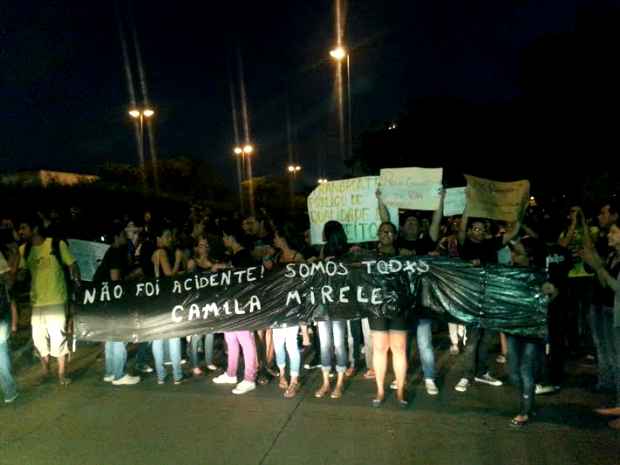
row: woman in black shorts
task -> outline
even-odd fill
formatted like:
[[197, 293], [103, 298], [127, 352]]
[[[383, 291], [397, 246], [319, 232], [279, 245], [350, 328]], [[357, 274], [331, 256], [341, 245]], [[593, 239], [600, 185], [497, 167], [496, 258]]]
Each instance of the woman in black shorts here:
[[[397, 386], [397, 399], [401, 407], [407, 407], [407, 402], [405, 395], [405, 382], [407, 367], [406, 345], [408, 325], [405, 316], [401, 316], [394, 318], [383, 318], [369, 317], [369, 323], [372, 337], [373, 351], [373, 364], [376, 375], [377, 393], [372, 402], [373, 407], [378, 407], [384, 402], [385, 394], [385, 381], [388, 359], [388, 350], [392, 350], [392, 360]], [[378, 229], [378, 242], [377, 253], [378, 257], [390, 257], [398, 255], [398, 251], [396, 247], [397, 229], [391, 222], [383, 222]]]

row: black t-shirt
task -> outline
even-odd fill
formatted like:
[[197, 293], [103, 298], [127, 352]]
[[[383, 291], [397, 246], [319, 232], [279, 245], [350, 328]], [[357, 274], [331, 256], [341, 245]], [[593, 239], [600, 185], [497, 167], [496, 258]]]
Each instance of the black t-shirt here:
[[568, 272], [572, 269], [573, 263], [572, 255], [569, 249], [557, 245], [553, 245], [548, 247], [545, 259], [545, 269], [548, 275], [548, 279], [561, 293], [565, 292], [568, 285]]
[[252, 256], [249, 250], [244, 248], [236, 253], [231, 257], [231, 262], [234, 268], [244, 268], [256, 266], [257, 264], [256, 260]]
[[465, 260], [470, 261], [478, 259], [483, 264], [497, 264], [497, 253], [503, 246], [503, 237], [496, 237], [489, 239], [485, 239], [479, 242], [474, 242], [467, 237], [462, 247], [460, 247], [460, 257]]
[[406, 249], [410, 251], [414, 251], [416, 255], [427, 255], [436, 248], [436, 245], [429, 236], [425, 235], [415, 240], [409, 240], [399, 237], [397, 241], [396, 246], [398, 250]]
[[127, 252], [127, 247], [110, 247], [104, 256], [101, 263], [97, 269], [93, 278], [94, 282], [110, 281], [110, 270], [115, 269], [119, 270], [122, 278], [127, 274], [129, 266]]

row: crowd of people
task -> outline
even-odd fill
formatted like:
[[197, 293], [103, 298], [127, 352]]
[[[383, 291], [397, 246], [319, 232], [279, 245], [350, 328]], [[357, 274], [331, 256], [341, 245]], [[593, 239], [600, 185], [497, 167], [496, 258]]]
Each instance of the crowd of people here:
[[[303, 218], [276, 217], [263, 209], [249, 216], [217, 214], [201, 203], [193, 204], [187, 214], [160, 212], [153, 208], [138, 215], [120, 214], [96, 232], [72, 213], [67, 222], [55, 211], [40, 211], [25, 217], [2, 216], [0, 228], [0, 385], [6, 404], [16, 400], [18, 393], [11, 369], [8, 339], [18, 328], [20, 295], [30, 296], [32, 339], [46, 376], [50, 371], [50, 357], [56, 361], [58, 383], [67, 386], [71, 380], [66, 375], [69, 344], [71, 294], [81, 283], [80, 271], [66, 239], [102, 240], [111, 245], [93, 277], [93, 281], [120, 281], [262, 265], [273, 272], [291, 263], [340, 259], [360, 247], [379, 257], [439, 255], [469, 261], [476, 266], [499, 265], [542, 268], [549, 277], [543, 288], [548, 300], [548, 338], [544, 340], [491, 332], [481, 327], [448, 322], [449, 354], [460, 357], [460, 377], [453, 389], [464, 394], [474, 383], [497, 387], [504, 385], [490, 370], [490, 349], [499, 342], [498, 363], [507, 363], [510, 381], [519, 391], [519, 412], [509, 422], [516, 427], [524, 427], [534, 416], [536, 395], [557, 392], [565, 382], [564, 368], [567, 358], [593, 355], [597, 363], [597, 390], [614, 394], [614, 404], [597, 409], [598, 414], [619, 417], [608, 424], [620, 430], [620, 296], [620, 226], [617, 206], [612, 200], [602, 205], [595, 219], [590, 219], [578, 205], [573, 205], [562, 219], [531, 206], [522, 221], [511, 224], [468, 216], [443, 218], [443, 197], [436, 212], [402, 211], [398, 218], [391, 218], [378, 190], [377, 203], [381, 220], [376, 243], [349, 245], [343, 226], [334, 220], [324, 224], [324, 246], [311, 245], [308, 225]], [[128, 369], [127, 342], [106, 341], [104, 382], [119, 386], [138, 384], [143, 376], [155, 372], [158, 384], [165, 384], [168, 377], [166, 364], [171, 366], [173, 384], [181, 384], [187, 376], [199, 377], [214, 371], [213, 383], [234, 385], [232, 394], [243, 395], [275, 379], [285, 398], [294, 398], [301, 388], [303, 369], [321, 368], [321, 383], [314, 393], [315, 397], [338, 399], [345, 395], [346, 380], [359, 373], [363, 379], [375, 381], [376, 393], [370, 404], [378, 409], [385, 403], [390, 359], [397, 405], [407, 407], [407, 377], [412, 364], [412, 347], [417, 346], [426, 391], [429, 396], [438, 395], [433, 328], [443, 323], [415, 316], [416, 312], [405, 309], [400, 317], [310, 321], [275, 326], [257, 331], [232, 331], [222, 334], [203, 334], [138, 343], [134, 363]], [[241, 356], [243, 360], [243, 378], [238, 378]], [[183, 369], [186, 359], [192, 369]]]

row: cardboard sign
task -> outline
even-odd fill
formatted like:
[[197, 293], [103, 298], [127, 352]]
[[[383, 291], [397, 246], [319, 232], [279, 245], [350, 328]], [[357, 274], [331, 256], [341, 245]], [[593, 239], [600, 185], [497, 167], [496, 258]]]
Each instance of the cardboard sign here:
[[450, 188], [446, 189], [446, 193], [444, 201], [443, 215], [447, 217], [457, 215], [462, 215], [465, 209], [466, 203], [465, 187], [460, 187], [456, 188]]
[[[377, 228], [381, 223], [376, 195], [378, 184], [378, 177], [369, 176], [344, 180], [332, 181], [320, 185], [308, 196], [308, 209], [310, 221], [311, 239], [312, 244], [323, 244], [322, 235], [324, 224], [332, 219], [343, 224], [349, 243], [357, 243], [377, 241]], [[398, 223], [398, 210], [394, 208], [388, 209], [392, 223]]]
[[397, 168], [395, 169], [382, 169], [380, 173], [380, 187], [382, 194], [382, 199], [386, 206], [403, 209], [428, 210], [434, 211], [438, 208], [440, 200], [439, 194], [442, 184], [443, 168]]
[[530, 186], [529, 181], [525, 180], [512, 182], [501, 182], [479, 178], [473, 176], [465, 175], [468, 185], [467, 212], [470, 217], [478, 217], [513, 222], [521, 219], [526, 208], [529, 197], [529, 190]]
[[74, 239], [68, 239], [68, 245], [80, 268], [81, 278], [84, 281], [92, 281], [95, 273], [109, 247], [109, 245], [101, 243]]

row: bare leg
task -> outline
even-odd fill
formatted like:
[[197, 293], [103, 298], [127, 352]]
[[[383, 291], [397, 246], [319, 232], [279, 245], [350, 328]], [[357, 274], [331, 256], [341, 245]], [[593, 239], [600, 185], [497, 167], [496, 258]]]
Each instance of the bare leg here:
[[397, 396], [398, 400], [405, 400], [405, 385], [407, 369], [407, 360], [406, 351], [407, 335], [407, 331], [389, 331], [389, 343], [392, 354], [392, 359], [397, 385]]
[[387, 331], [372, 331], [371, 333], [373, 348], [373, 364], [377, 389], [376, 399], [382, 401], [385, 396], [385, 392], [384, 387], [387, 368], [387, 364], [389, 344], [389, 337]]

